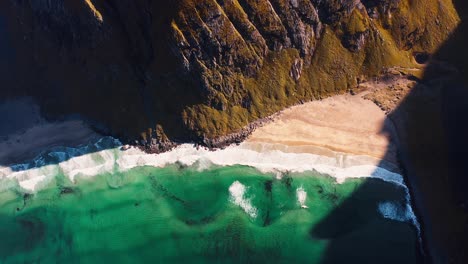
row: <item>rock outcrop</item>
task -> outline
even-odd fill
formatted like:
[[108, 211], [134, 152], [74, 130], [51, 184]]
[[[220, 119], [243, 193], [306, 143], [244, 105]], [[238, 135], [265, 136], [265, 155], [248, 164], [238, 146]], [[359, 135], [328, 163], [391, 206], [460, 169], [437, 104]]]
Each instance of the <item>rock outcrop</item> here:
[[459, 20], [451, 0], [184, 0], [170, 1], [124, 0], [114, 1], [92, 0], [6, 0], [0, 2], [0, 35], [11, 51], [10, 58], [0, 60], [0, 69], [5, 69], [0, 77], [2, 83], [1, 96], [33, 96], [41, 104], [43, 112], [51, 118], [57, 118], [71, 114], [81, 114], [107, 132], [132, 142], [136, 140], [153, 149], [161, 150], [160, 146], [172, 146], [171, 141], [195, 141], [212, 145], [223, 145], [223, 138], [232, 139], [229, 134], [242, 135], [252, 127], [247, 125], [291, 105], [353, 89], [361, 78], [375, 76], [390, 67], [415, 67], [414, 53], [431, 54], [445, 40]]

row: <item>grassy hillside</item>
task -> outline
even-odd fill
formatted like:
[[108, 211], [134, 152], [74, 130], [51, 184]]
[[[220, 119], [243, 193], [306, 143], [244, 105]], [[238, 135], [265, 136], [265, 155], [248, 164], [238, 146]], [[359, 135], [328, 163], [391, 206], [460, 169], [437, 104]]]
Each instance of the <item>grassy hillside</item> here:
[[45, 2], [25, 1], [1, 1], [0, 16], [6, 21], [8, 38], [15, 50], [15, 64], [5, 66], [9, 72], [0, 79], [6, 88], [1, 91], [2, 96], [32, 95], [39, 101], [44, 112], [53, 118], [78, 113], [106, 127], [108, 132], [123, 138], [157, 144], [168, 139], [183, 141], [218, 137], [237, 132], [251, 122], [298, 103], [352, 90], [358, 82], [376, 76], [392, 67], [419, 67], [414, 58], [415, 53], [432, 54], [457, 25], [459, 18], [450, 0], [413, 0], [355, 1], [257, 0], [200, 0], [156, 1], [130, 0], [114, 1], [92, 0], [54, 0]]

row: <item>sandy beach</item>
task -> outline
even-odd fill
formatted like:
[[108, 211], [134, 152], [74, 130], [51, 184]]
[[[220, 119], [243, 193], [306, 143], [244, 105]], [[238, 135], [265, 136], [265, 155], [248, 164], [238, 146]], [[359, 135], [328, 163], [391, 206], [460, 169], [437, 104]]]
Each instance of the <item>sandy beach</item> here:
[[[321, 174], [325, 177], [332, 177], [339, 185], [351, 178], [375, 178], [395, 184], [404, 189], [404, 205], [401, 210], [394, 210], [395, 206], [390, 203], [379, 209], [384, 217], [413, 224], [419, 236], [420, 230], [419, 223], [412, 209], [409, 191], [400, 172], [396, 157], [395, 144], [391, 133], [385, 133], [381, 131], [393, 131], [389, 123], [385, 123], [385, 113], [372, 102], [363, 98], [364, 94], [354, 95], [341, 95], [292, 107], [278, 114], [275, 120], [258, 129], [243, 143], [214, 151], [191, 144], [182, 144], [170, 151], [156, 155], [146, 153], [138, 148], [121, 149], [119, 141], [111, 137], [103, 137], [92, 145], [97, 147], [90, 152], [82, 151], [80, 146], [49, 152], [45, 155], [49, 162], [38, 166], [34, 163], [12, 166], [0, 166], [0, 179], [6, 179], [0, 188], [18, 188], [26, 192], [35, 193], [54, 181], [57, 175], [63, 175], [76, 183], [78, 178], [86, 178], [104, 174], [124, 173], [137, 167], [148, 166], [159, 168], [174, 164], [196, 168], [199, 172], [207, 171], [217, 166], [250, 166], [279, 180], [287, 175], [299, 175], [303, 173]], [[64, 143], [68, 140], [89, 139], [89, 135], [80, 122], [69, 123], [41, 124], [27, 129], [23, 136], [21, 147], [9, 148], [11, 152], [3, 151], [3, 157], [22, 156], [36, 148], [50, 148], [53, 144]], [[237, 198], [236, 203], [244, 205], [243, 210], [251, 216], [256, 216], [255, 211], [241, 200]], [[234, 194], [240, 186], [234, 186], [228, 190]], [[302, 201], [298, 197], [301, 208], [308, 208]], [[71, 153], [86, 153], [81, 155], [75, 155]], [[34, 137], [42, 139], [35, 142]]]
[[354, 159], [356, 164], [365, 163], [376, 165], [382, 163], [394, 170], [398, 170], [397, 153], [397, 140], [393, 124], [388, 121], [384, 112], [372, 102], [363, 98], [367, 94], [366, 92], [356, 95], [347, 94], [334, 96], [320, 101], [315, 101], [292, 107], [285, 110], [272, 122], [256, 130], [242, 145], [247, 148], [263, 151], [270, 149], [284, 152], [305, 153], [335, 157], [344, 155], [358, 157]]
[[[301, 172], [313, 170], [336, 178], [338, 182], [344, 182], [347, 178], [360, 177], [375, 177], [401, 184], [403, 183], [396, 156], [396, 141], [393, 134], [386, 131], [394, 131], [390, 123], [386, 123], [385, 113], [372, 102], [363, 98], [365, 93], [357, 95], [338, 95], [319, 101], [315, 101], [292, 107], [279, 113], [275, 120], [258, 129], [243, 143], [215, 151], [196, 147], [191, 144], [183, 144], [171, 151], [157, 155], [147, 154], [136, 148], [125, 151], [116, 148], [106, 149], [85, 155], [63, 159], [61, 153], [47, 155], [56, 157], [56, 164], [23, 170], [13, 170], [7, 167], [0, 168], [0, 176], [18, 179], [21, 186], [28, 190], [35, 190], [39, 183], [54, 176], [59, 169], [72, 180], [79, 175], [91, 176], [101, 173], [113, 171], [117, 165], [120, 170], [127, 170], [139, 166], [150, 166], [161, 167], [175, 163], [190, 165], [196, 164], [201, 170], [212, 165], [226, 166], [235, 165], [243, 165], [255, 167], [264, 172]], [[4, 162], [27, 157], [60, 144], [69, 147], [76, 147], [78, 143], [89, 141], [97, 136], [80, 121], [67, 121], [60, 123], [40, 123], [27, 129], [20, 135], [16, 134], [0, 144], [2, 151], [0, 155]]]
[[39, 107], [29, 98], [21, 98], [19, 99], [11, 100], [0, 103], [0, 115], [3, 119], [0, 128], [0, 166], [6, 166], [30, 160], [34, 158], [43, 151], [59, 146], [74, 147], [94, 141], [102, 136], [94, 132], [83, 120], [70, 120], [58, 122], [49, 122], [41, 116]]
[[[386, 117], [383, 111], [372, 102], [363, 98], [364, 93], [357, 95], [339, 95], [320, 101], [311, 102], [289, 108], [278, 114], [275, 120], [258, 129], [243, 143], [214, 151], [191, 144], [182, 144], [170, 151], [156, 155], [146, 153], [138, 148], [122, 149], [119, 141], [111, 137], [102, 137], [97, 141], [91, 141], [96, 135], [81, 121], [68, 121], [56, 123], [39, 122], [31, 127], [21, 128], [19, 133], [8, 136], [6, 140], [0, 143], [0, 157], [5, 164], [0, 164], [0, 179], [6, 180], [0, 188], [19, 188], [24, 191], [34, 193], [46, 186], [58, 175], [64, 175], [75, 183], [77, 178], [90, 177], [108, 173], [123, 172], [142, 166], [163, 167], [173, 164], [192, 166], [200, 171], [208, 170], [214, 166], [232, 166], [239, 165], [250, 166], [279, 179], [291, 173], [315, 172], [333, 178], [340, 185], [350, 178], [376, 178], [398, 185], [405, 190], [404, 220], [412, 223], [420, 234], [419, 224], [410, 205], [411, 199], [398, 165], [396, 155], [396, 141], [391, 124], [385, 122]], [[28, 163], [27, 158], [41, 150], [45, 152], [34, 161]], [[386, 209], [385, 218], [398, 219], [398, 214]], [[25, 159], [23, 164], [4, 166], [8, 162], [17, 159]], [[86, 151], [87, 146], [77, 144], [86, 141], [94, 146], [91, 151]], [[51, 147], [61, 145], [69, 147], [50, 151]], [[49, 161], [43, 163], [44, 158]]]

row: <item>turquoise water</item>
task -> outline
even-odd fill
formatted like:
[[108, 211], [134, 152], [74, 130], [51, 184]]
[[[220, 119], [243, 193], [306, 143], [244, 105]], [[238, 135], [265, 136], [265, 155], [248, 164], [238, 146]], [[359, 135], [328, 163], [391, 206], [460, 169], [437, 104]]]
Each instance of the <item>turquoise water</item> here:
[[[416, 229], [409, 223], [383, 218], [378, 206], [383, 202], [399, 204], [405, 203], [405, 192], [403, 188], [377, 179], [353, 179], [337, 185], [332, 178], [312, 173], [285, 175], [281, 180], [270, 174], [263, 174], [252, 168], [243, 166], [215, 167], [201, 172], [189, 167], [174, 165], [163, 168], [139, 167], [123, 173], [105, 174], [86, 179], [80, 178], [73, 184], [62, 174], [35, 194], [25, 194], [17, 185], [0, 191], [0, 263], [133, 263], [137, 262], [180, 263], [408, 263], [415, 263], [418, 257]], [[303, 204], [309, 208], [301, 208], [297, 195], [298, 188], [308, 194]], [[236, 198], [233, 194], [241, 185], [246, 192]]]

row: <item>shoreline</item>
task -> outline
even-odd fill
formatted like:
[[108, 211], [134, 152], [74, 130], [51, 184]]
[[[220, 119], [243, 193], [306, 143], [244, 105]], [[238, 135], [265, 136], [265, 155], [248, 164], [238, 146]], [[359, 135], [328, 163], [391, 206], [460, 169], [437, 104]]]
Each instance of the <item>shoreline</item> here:
[[[0, 178], [16, 178], [23, 189], [29, 192], [34, 192], [60, 171], [73, 181], [77, 176], [88, 177], [117, 170], [125, 171], [138, 166], [146, 166], [163, 167], [170, 164], [180, 163], [187, 166], [197, 165], [199, 169], [207, 169], [212, 165], [226, 166], [239, 165], [251, 166], [264, 173], [273, 173], [278, 177], [287, 172], [300, 173], [310, 171], [328, 175], [334, 178], [338, 184], [349, 178], [376, 178], [403, 186], [408, 193], [407, 202], [411, 204], [411, 215], [414, 215], [414, 201], [411, 197], [412, 192], [406, 184], [407, 180], [403, 174], [397, 151], [398, 140], [392, 123], [388, 121], [385, 112], [370, 100], [364, 98], [370, 91], [366, 91], [356, 95], [344, 94], [334, 96], [318, 101], [309, 102], [290, 107], [271, 116], [252, 123], [240, 132], [214, 140], [204, 140], [202, 145], [196, 144], [168, 144], [169, 151], [162, 150], [158, 147], [154, 151], [143, 146], [133, 146], [123, 152], [119, 147], [98, 150], [62, 160], [62, 154], [57, 154], [57, 163], [24, 170], [13, 170], [0, 164]], [[418, 235], [422, 232], [418, 221], [419, 217], [415, 217], [414, 221]], [[101, 165], [94, 160], [104, 160]], [[58, 145], [50, 145], [45, 148]]]
[[[35, 168], [37, 163], [34, 159], [31, 163], [19, 164], [8, 167], [0, 167], [0, 178], [16, 179], [25, 190], [34, 191], [39, 187], [39, 183], [52, 178], [59, 171], [72, 180], [79, 176], [90, 177], [102, 173], [107, 173], [115, 171], [126, 171], [139, 166], [163, 167], [169, 165], [179, 163], [185, 166], [195, 166], [200, 170], [209, 169], [211, 165], [224, 166], [242, 165], [253, 167], [263, 173], [280, 173], [291, 172], [298, 173], [313, 171], [331, 176], [336, 179], [337, 183], [341, 183], [350, 178], [361, 178], [369, 177], [376, 178], [402, 185], [403, 181], [402, 175], [392, 170], [392, 166], [386, 167], [366, 156], [354, 155], [336, 152], [334, 156], [327, 156], [310, 153], [283, 152], [277, 149], [278, 145], [272, 145], [268, 143], [262, 145], [246, 143], [228, 147], [222, 150], [213, 151], [207, 148], [201, 148], [191, 144], [183, 144], [178, 146], [171, 151], [156, 155], [143, 152], [137, 148], [132, 148], [122, 152], [119, 140], [110, 137], [106, 137], [91, 145], [109, 145], [114, 144], [114, 148], [103, 147], [93, 152], [81, 155], [84, 151], [79, 148], [66, 148], [71, 154], [65, 153], [63, 149], [47, 152], [36, 158], [43, 163], [43, 156], [47, 156], [51, 161]], [[258, 147], [264, 148], [259, 152]], [[72, 153], [78, 153], [75, 157]]]
[[[377, 165], [368, 164], [367, 157], [357, 156], [340, 153], [336, 153], [339, 158], [323, 156], [309, 153], [287, 153], [272, 149], [259, 152], [252, 150], [252, 145], [242, 143], [236, 146], [231, 146], [222, 150], [212, 151], [207, 148], [198, 148], [191, 144], [185, 144], [178, 146], [174, 150], [157, 155], [145, 153], [137, 148], [131, 148], [123, 152], [120, 145], [114, 148], [108, 148], [89, 154], [73, 157], [64, 161], [36, 168], [14, 171], [9, 168], [0, 168], [0, 178], [7, 178], [12, 181], [3, 181], [2, 188], [16, 188], [14, 182], [19, 182], [19, 192], [34, 193], [44, 187], [60, 173], [75, 183], [77, 178], [89, 178], [108, 173], [125, 172], [138, 167], [145, 166], [160, 168], [170, 165], [178, 164], [191, 167], [199, 171], [209, 170], [214, 167], [234, 166], [238, 165], [252, 167], [261, 173], [268, 174], [278, 179], [291, 173], [306, 173], [311, 172], [318, 177], [332, 177], [338, 185], [347, 181], [345, 180], [356, 178], [378, 179], [399, 186], [405, 193], [402, 201], [404, 211], [387, 211], [381, 216], [398, 221], [408, 223], [414, 230], [418, 240], [422, 240], [420, 224], [411, 205], [411, 197], [402, 175], [388, 170]], [[65, 157], [60, 152], [48, 153], [48, 156], [55, 156], [58, 161]], [[110, 143], [101, 141], [112, 141], [118, 144], [118, 140], [108, 137], [100, 140], [99, 144], [105, 144]], [[388, 203], [390, 209], [395, 207]]]
[[[397, 161], [396, 152], [386, 153], [388, 149], [396, 149], [392, 135], [386, 134], [386, 130], [394, 131], [385, 122], [386, 114], [372, 102], [363, 98], [365, 92], [357, 95], [341, 94], [324, 99], [294, 106], [251, 124], [241, 135], [246, 138], [242, 143], [236, 135], [226, 136], [236, 144], [223, 145], [223, 148], [214, 148], [213, 143], [206, 146], [186, 144], [172, 145], [171, 150], [155, 155], [139, 147], [134, 147], [116, 154], [116, 148], [96, 150], [112, 160], [117, 159], [111, 155], [120, 156], [119, 167], [125, 169], [140, 165], [152, 165], [158, 167], [177, 162], [190, 165], [196, 160], [209, 161], [216, 165], [243, 165], [255, 167], [263, 172], [288, 171], [298, 172], [315, 171], [335, 177], [339, 183], [351, 177], [369, 177], [376, 171], [377, 177], [402, 184], [402, 180], [400, 167]], [[101, 169], [92, 170], [94, 166], [110, 169], [111, 165], [102, 166], [89, 160], [93, 152], [81, 151], [86, 154], [57, 161], [62, 163], [64, 172], [69, 172], [72, 180], [77, 173], [90, 174], [97, 174]], [[46, 174], [53, 173], [46, 168], [34, 168], [31, 175], [25, 176], [23, 170], [16, 171], [3, 167], [1, 173], [3, 177], [17, 175], [21, 179], [25, 179], [24, 186], [31, 190], [41, 181], [36, 178], [32, 180], [33, 175], [39, 176], [41, 170]], [[354, 124], [360, 124], [359, 128]]]
[[[375, 171], [384, 170], [383, 176], [400, 183], [404, 181], [393, 175], [401, 175], [401, 167], [398, 161], [395, 135], [391, 134], [396, 130], [386, 120], [386, 115], [376, 104], [364, 98], [366, 91], [356, 95], [344, 94], [333, 96], [322, 100], [309, 102], [294, 106], [252, 123], [240, 132], [215, 140], [204, 140], [205, 146], [194, 143], [193, 148], [188, 144], [169, 144], [170, 150], [161, 152], [154, 158], [149, 158], [154, 152], [142, 146], [132, 146], [121, 155], [127, 159], [136, 154], [148, 164], [153, 164], [155, 160], [164, 160], [173, 153], [179, 158], [170, 158], [166, 163], [173, 163], [186, 159], [185, 155], [214, 160], [214, 164], [225, 165], [239, 164], [255, 167], [268, 172], [278, 170], [297, 171], [301, 172], [309, 170], [332, 175], [340, 182], [348, 177], [369, 176]], [[66, 147], [79, 146], [74, 135], [83, 134], [78, 143], [89, 142], [97, 135], [89, 136], [87, 127], [79, 121], [66, 121], [62, 123], [41, 123], [28, 129], [24, 134], [30, 134], [29, 138], [42, 134], [54, 135], [59, 133], [56, 127], [75, 130], [70, 134], [65, 133], [64, 137], [52, 137], [40, 146], [44, 150], [59, 146], [68, 139], [74, 143]], [[251, 155], [258, 155], [248, 160], [233, 160], [232, 157], [238, 157], [237, 151]], [[287, 166], [281, 164], [285, 161], [274, 156], [295, 157], [302, 162], [293, 161]], [[23, 172], [10, 170], [10, 175], [7, 167], [1, 167], [0, 176], [5, 177]], [[12, 149], [22, 153], [41, 153], [26, 150], [27, 146], [36, 150], [36, 145], [23, 143], [25, 149]], [[25, 184], [31, 190], [40, 181], [37, 179]], [[58, 162], [79, 162], [80, 157], [72, 157]], [[224, 157], [225, 161], [217, 159], [216, 155]], [[257, 158], [264, 158], [262, 162], [255, 162]], [[260, 154], [270, 155], [267, 157], [259, 157]], [[93, 156], [92, 152], [82, 152], [86, 154]], [[230, 155], [219, 155], [219, 153], [230, 153]], [[122, 168], [129, 168], [124, 162]], [[303, 166], [304, 162], [312, 165]], [[21, 175], [22, 179], [29, 178]], [[158, 167], [162, 163], [157, 161]]]
[[46, 120], [40, 113], [39, 107], [31, 98], [25, 97], [7, 100], [0, 102], [0, 116], [5, 116], [8, 126], [0, 128], [0, 166], [7, 166], [16, 164], [33, 159], [41, 153], [55, 147], [65, 146], [68, 147], [76, 147], [96, 140], [103, 136], [96, 132], [83, 120], [77, 118], [61, 121], [51, 122]]

